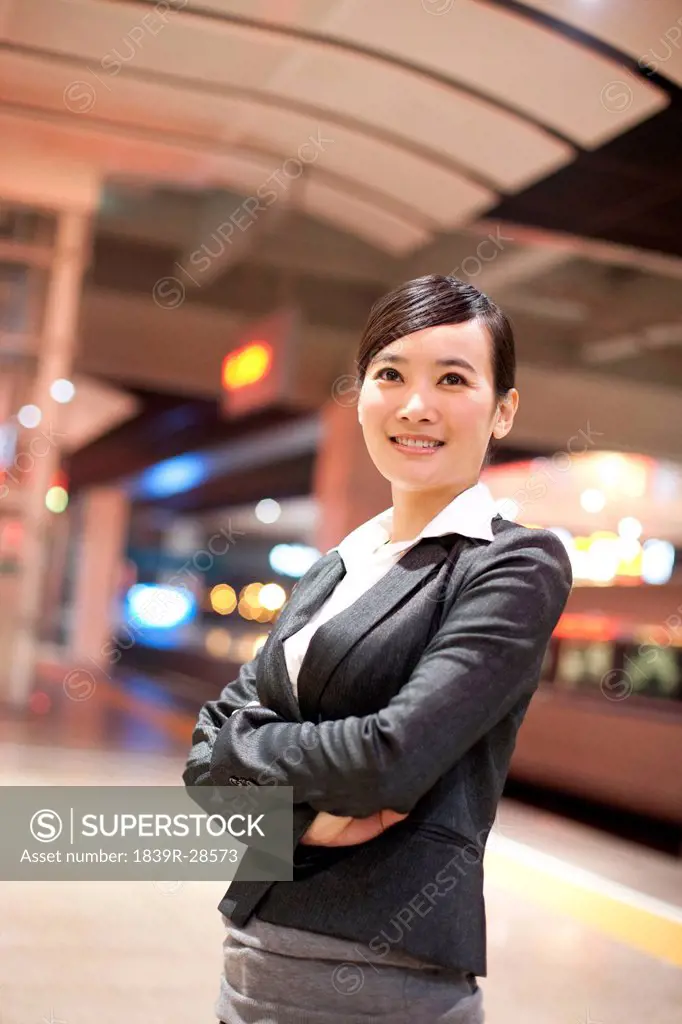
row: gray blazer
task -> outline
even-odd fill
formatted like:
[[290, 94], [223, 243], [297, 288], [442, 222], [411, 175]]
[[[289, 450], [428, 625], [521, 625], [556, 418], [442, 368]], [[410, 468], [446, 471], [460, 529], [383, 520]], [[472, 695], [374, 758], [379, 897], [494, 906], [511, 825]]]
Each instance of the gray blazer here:
[[[282, 882], [233, 881], [218, 908], [237, 925], [243, 925], [255, 911], [264, 921], [363, 942], [379, 954], [398, 948], [420, 959], [486, 976], [486, 947], [482, 860], [520, 725], [538, 683], [545, 650], [573, 585], [570, 562], [564, 546], [551, 531], [520, 526], [495, 515], [492, 542], [451, 534], [419, 540], [356, 602], [326, 622], [313, 635], [299, 673], [297, 704], [286, 667], [282, 641], [303, 627], [346, 573], [337, 550], [322, 556], [299, 581], [257, 657], [243, 665], [236, 680], [201, 708], [183, 778], [186, 785], [226, 785], [234, 778], [294, 787], [294, 881]], [[328, 848], [298, 843], [318, 811], [362, 818], [387, 807], [409, 816], [363, 845]], [[263, 706], [243, 707], [257, 698]]]

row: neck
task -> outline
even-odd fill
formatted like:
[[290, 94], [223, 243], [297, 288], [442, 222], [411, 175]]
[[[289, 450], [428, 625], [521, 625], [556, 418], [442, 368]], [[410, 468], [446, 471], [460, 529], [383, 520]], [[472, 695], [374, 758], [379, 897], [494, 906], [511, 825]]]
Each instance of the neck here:
[[474, 485], [478, 481], [474, 480], [434, 491], [406, 491], [393, 488], [393, 512], [390, 542], [395, 543], [413, 539], [435, 516], [461, 493]]

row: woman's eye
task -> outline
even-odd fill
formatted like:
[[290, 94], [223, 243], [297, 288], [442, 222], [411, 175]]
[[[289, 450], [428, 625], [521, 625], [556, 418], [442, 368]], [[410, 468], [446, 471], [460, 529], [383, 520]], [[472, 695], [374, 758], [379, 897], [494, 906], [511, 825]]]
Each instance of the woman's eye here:
[[386, 373], [392, 373], [396, 374], [400, 376], [396, 370], [390, 367], [385, 367], [378, 371], [374, 378], [375, 379], [382, 379], [382, 375]]
[[[399, 379], [400, 375], [394, 368], [389, 367], [385, 367], [378, 371], [374, 378], [375, 379], [380, 379], [393, 380], [396, 378], [387, 378], [383, 377], [384, 374], [389, 373], [396, 374]], [[452, 373], [445, 374], [442, 380], [446, 380], [454, 378], [454, 383], [459, 384], [466, 384], [465, 379], [460, 375], [454, 372]], [[451, 379], [449, 383], [453, 383]]]

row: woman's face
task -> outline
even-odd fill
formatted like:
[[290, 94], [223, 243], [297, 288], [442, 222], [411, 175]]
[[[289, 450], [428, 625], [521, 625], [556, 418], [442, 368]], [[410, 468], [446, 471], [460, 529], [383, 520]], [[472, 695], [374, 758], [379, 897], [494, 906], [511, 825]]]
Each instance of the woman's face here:
[[[491, 358], [491, 340], [487, 329], [475, 320], [467, 323], [426, 328], [391, 342], [369, 363], [359, 396], [358, 413], [368, 451], [379, 472], [393, 485], [405, 490], [446, 489], [455, 485], [470, 486], [476, 482], [491, 434], [499, 439], [511, 429], [519, 394], [514, 388], [503, 402], [496, 399]], [[390, 439], [407, 435], [419, 436], [443, 442], [438, 447], [426, 449], [400, 446]]]

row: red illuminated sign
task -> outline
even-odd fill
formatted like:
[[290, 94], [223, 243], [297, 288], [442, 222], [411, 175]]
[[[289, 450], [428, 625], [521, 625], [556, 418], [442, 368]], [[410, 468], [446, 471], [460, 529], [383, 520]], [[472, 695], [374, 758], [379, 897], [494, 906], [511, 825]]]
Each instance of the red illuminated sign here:
[[298, 348], [300, 337], [300, 317], [294, 308], [284, 307], [276, 312], [250, 325], [236, 346], [223, 359], [221, 374], [222, 404], [227, 415], [233, 417], [275, 406], [288, 406], [295, 397], [297, 382], [301, 375], [297, 366]]
[[260, 340], [250, 342], [227, 355], [223, 361], [222, 370], [222, 383], [225, 390], [232, 391], [252, 385], [261, 380], [270, 372], [273, 361], [273, 352], [272, 347], [267, 341]]

